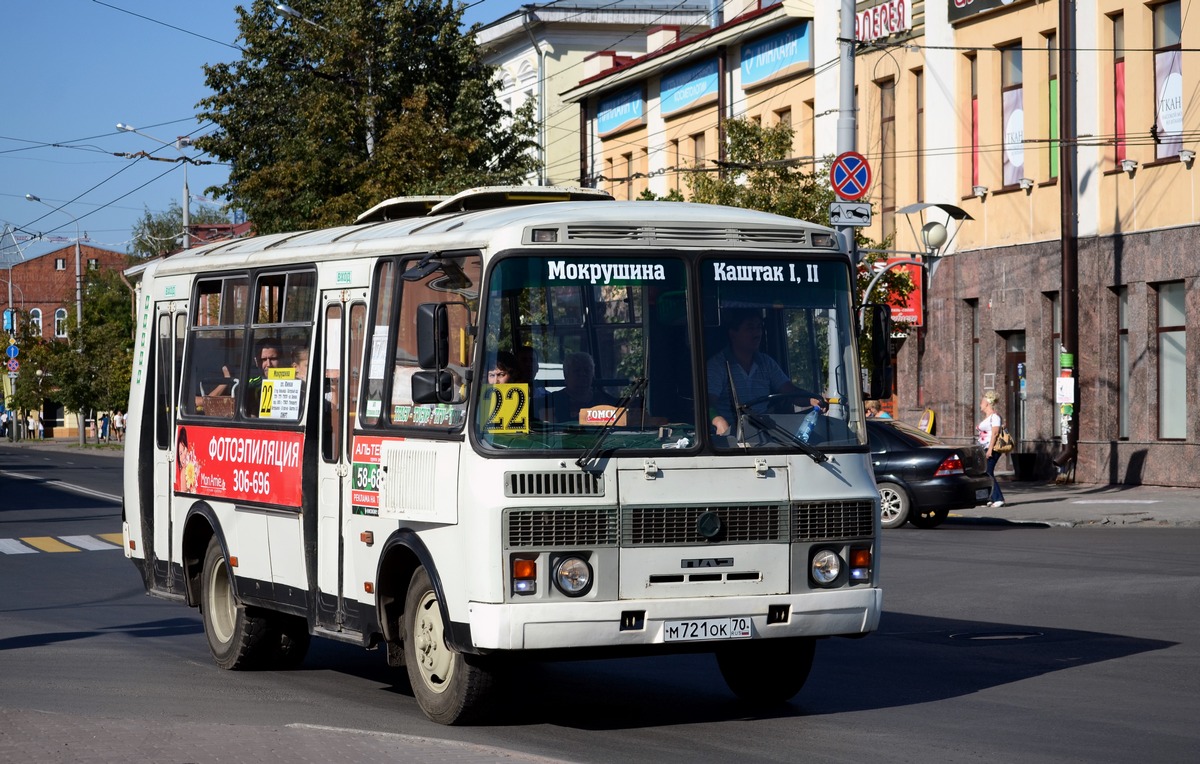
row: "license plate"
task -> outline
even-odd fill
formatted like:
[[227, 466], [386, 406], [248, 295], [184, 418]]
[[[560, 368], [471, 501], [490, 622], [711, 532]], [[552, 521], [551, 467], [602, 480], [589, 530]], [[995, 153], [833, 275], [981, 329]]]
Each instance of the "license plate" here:
[[752, 637], [751, 619], [747, 617], [732, 617], [709, 619], [668, 621], [664, 623], [664, 642], [733, 639], [747, 639]]
[[989, 487], [985, 489], [977, 489], [975, 493], [975, 498], [977, 502], [984, 502], [989, 498], [991, 490]]

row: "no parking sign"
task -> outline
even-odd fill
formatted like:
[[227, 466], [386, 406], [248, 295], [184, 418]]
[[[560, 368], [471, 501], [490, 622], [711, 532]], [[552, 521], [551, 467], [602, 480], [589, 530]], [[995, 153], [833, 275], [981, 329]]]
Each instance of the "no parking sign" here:
[[841, 153], [834, 161], [830, 171], [830, 178], [833, 189], [840, 198], [847, 201], [856, 201], [865, 196], [870, 186], [871, 178], [871, 171], [866, 159], [862, 155], [852, 151]]

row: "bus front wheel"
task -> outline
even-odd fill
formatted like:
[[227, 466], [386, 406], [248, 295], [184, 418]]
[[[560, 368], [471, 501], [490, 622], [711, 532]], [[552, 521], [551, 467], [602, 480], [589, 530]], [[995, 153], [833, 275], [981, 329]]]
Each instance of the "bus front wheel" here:
[[742, 700], [753, 704], [766, 705], [785, 703], [797, 694], [806, 682], [813, 664], [815, 652], [815, 638], [778, 638], [725, 646], [717, 651], [716, 656], [720, 671], [730, 690]]
[[415, 697], [423, 712], [433, 721], [444, 724], [465, 723], [477, 717], [494, 685], [492, 673], [479, 656], [466, 655], [449, 648], [445, 638], [448, 626], [444, 621], [435, 590], [426, 568], [420, 567], [414, 574], [407, 591], [404, 614], [403, 646], [407, 673]]
[[262, 644], [270, 632], [268, 618], [257, 611], [249, 609], [237, 601], [232, 578], [223, 550], [217, 538], [213, 537], [209, 543], [203, 564], [201, 610], [204, 629], [212, 655], [217, 665], [224, 669], [243, 669], [256, 667], [260, 657]]

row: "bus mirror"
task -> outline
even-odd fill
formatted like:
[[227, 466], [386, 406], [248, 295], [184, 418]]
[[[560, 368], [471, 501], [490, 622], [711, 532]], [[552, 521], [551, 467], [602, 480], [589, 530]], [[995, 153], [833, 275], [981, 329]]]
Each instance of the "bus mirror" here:
[[449, 325], [446, 305], [442, 303], [425, 303], [418, 306], [417, 317], [417, 327], [418, 361], [422, 369], [431, 370], [440, 370], [445, 368], [449, 360]]
[[419, 371], [414, 373], [411, 378], [412, 399], [415, 404], [446, 403], [454, 403], [456, 395], [454, 376], [449, 370], [439, 371]]
[[859, 343], [869, 345], [868, 365], [869, 389], [863, 393], [866, 399], [879, 399], [891, 396], [892, 376], [890, 342], [892, 327], [890, 306], [877, 304], [868, 304], [863, 306], [866, 319], [866, 330]]

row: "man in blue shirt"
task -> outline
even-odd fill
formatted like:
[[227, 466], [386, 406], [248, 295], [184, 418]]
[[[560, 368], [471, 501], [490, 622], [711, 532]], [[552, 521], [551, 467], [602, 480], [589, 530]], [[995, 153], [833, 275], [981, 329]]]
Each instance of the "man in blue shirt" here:
[[[727, 316], [728, 346], [708, 360], [707, 379], [709, 398], [709, 416], [716, 435], [727, 435], [736, 419], [729, 382], [732, 375], [738, 403], [743, 404], [777, 393], [791, 393], [808, 394], [812, 405], [826, 408], [828, 404], [821, 396], [801, 390], [793, 385], [787, 375], [774, 359], [758, 350], [763, 336], [763, 321], [758, 311], [749, 310], [735, 312]], [[750, 409], [757, 414], [768, 414], [768, 402], [761, 402]]]

